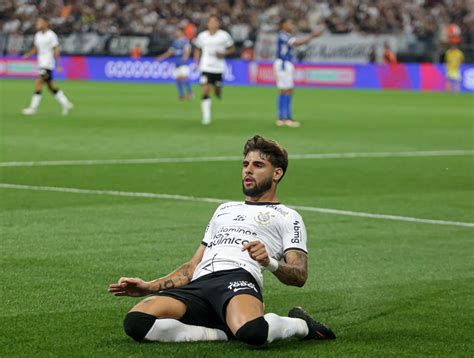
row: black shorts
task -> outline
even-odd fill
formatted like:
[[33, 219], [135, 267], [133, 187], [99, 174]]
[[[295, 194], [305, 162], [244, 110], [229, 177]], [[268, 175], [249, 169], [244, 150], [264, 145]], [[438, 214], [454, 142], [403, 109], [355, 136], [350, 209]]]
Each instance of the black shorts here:
[[39, 78], [40, 77], [46, 82], [53, 80], [53, 76], [52, 71], [51, 69], [40, 68], [38, 74]]
[[213, 85], [217, 87], [221, 87], [222, 85], [222, 76], [224, 76], [220, 73], [216, 73], [202, 72], [201, 74], [200, 83], [204, 85], [205, 84], [209, 84]]
[[182, 287], [155, 292], [151, 295], [173, 297], [183, 302], [187, 307], [187, 311], [180, 321], [186, 324], [202, 326], [224, 330], [229, 336], [233, 336], [226, 324], [226, 308], [229, 300], [235, 296], [242, 294], [248, 294], [253, 296], [263, 302], [263, 297], [258, 284], [250, 273], [241, 268], [215, 272], [201, 277]]

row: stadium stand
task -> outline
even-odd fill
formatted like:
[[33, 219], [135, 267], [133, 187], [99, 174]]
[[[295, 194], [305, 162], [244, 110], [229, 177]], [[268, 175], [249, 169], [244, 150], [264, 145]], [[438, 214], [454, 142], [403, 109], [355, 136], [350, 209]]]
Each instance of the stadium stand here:
[[[206, 15], [214, 13], [220, 15], [224, 27], [229, 30], [241, 50], [245, 41], [255, 41], [258, 31], [276, 31], [280, 17], [290, 17], [295, 18], [299, 32], [309, 32], [316, 24], [325, 23], [330, 33], [397, 34], [412, 36], [426, 43], [431, 43], [437, 40], [444, 27], [451, 23], [458, 24], [463, 35], [461, 43], [471, 47], [474, 42], [474, 2], [467, 0], [418, 0], [414, 1], [394, 0], [377, 1], [373, 0], [205, 0], [198, 1], [186, 0], [154, 0], [108, 1], [102, 0], [66, 1], [5, 0], [0, 3], [0, 30], [5, 34], [30, 34], [34, 32], [34, 19], [39, 15], [49, 18], [51, 26], [59, 34], [82, 33], [93, 33], [115, 35], [149, 35], [161, 40], [170, 36], [176, 26], [185, 26], [190, 37], [204, 27]], [[161, 42], [151, 52], [161, 51], [166, 45], [166, 41]]]

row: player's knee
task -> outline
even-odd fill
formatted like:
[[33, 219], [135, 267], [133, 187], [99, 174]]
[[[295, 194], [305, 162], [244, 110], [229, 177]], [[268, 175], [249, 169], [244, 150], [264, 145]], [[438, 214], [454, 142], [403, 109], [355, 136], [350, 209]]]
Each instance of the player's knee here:
[[156, 317], [142, 312], [130, 312], [125, 316], [124, 323], [124, 329], [127, 335], [134, 339], [135, 341], [139, 342], [143, 341], [145, 337], [152, 327], [156, 321]]
[[267, 322], [264, 317], [260, 317], [251, 321], [250, 321], [245, 324], [236, 332], [235, 336], [238, 340], [250, 345], [259, 346], [263, 345], [267, 342], [268, 334], [269, 327]]

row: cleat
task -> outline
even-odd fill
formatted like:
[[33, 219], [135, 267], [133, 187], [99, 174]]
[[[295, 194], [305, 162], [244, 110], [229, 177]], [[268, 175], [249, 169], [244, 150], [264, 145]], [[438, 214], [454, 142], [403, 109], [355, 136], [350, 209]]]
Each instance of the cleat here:
[[184, 95], [183, 96], [179, 96], [178, 99], [180, 101], [184, 101], [186, 98]]
[[36, 110], [35, 108], [27, 107], [29, 108], [22, 109], [21, 113], [24, 115], [32, 115], [36, 114]]
[[290, 119], [285, 121], [285, 125], [289, 127], [300, 127], [301, 125], [301, 123]]
[[334, 333], [330, 328], [319, 322], [313, 319], [303, 308], [299, 307], [294, 307], [289, 311], [288, 316], [294, 318], [299, 318], [305, 321], [308, 327], [308, 335], [302, 339], [305, 340], [313, 339], [317, 340], [324, 340], [335, 339], [336, 337]]
[[285, 124], [286, 120], [277, 120], [276, 123], [277, 126], [285, 126], [286, 124], [286, 122]]
[[73, 104], [70, 102], [69, 102], [63, 106], [62, 109], [62, 115], [64, 116], [68, 115], [69, 111], [73, 108]]
[[194, 100], [195, 97], [193, 93], [189, 93], [191, 94], [187, 94], [187, 96], [186, 96], [188, 100]]

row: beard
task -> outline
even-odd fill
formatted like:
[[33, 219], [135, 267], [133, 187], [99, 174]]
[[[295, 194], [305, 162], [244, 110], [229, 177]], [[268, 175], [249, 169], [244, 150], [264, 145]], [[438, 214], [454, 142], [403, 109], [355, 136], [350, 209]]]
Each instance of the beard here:
[[246, 188], [244, 182], [244, 180], [242, 180], [242, 188], [244, 195], [251, 197], [256, 197], [260, 196], [267, 191], [271, 189], [273, 180], [272, 181], [272, 176], [269, 176], [268, 178], [259, 183], [255, 181], [255, 183], [253, 187]]

